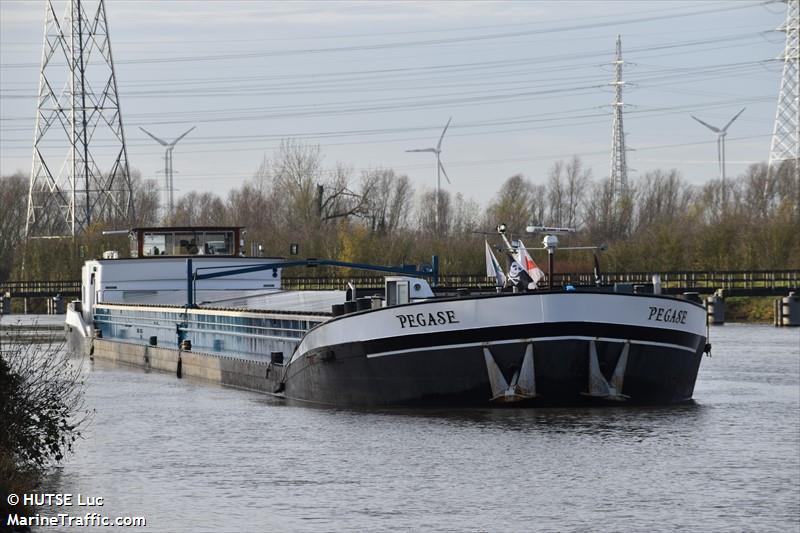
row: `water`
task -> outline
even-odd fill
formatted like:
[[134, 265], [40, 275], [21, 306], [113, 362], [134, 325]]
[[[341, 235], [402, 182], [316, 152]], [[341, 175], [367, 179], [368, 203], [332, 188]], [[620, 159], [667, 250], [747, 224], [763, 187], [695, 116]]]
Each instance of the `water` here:
[[663, 408], [629, 408], [424, 411], [358, 411], [289, 406], [264, 396], [96, 361], [88, 377], [87, 401], [98, 411], [76, 452], [42, 489], [104, 497], [101, 513], [107, 516], [145, 516], [148, 531], [181, 532], [316, 531], [572, 531], [604, 530], [800, 531], [800, 331], [764, 326], [727, 325], [712, 330], [713, 357], [703, 359], [693, 405]]

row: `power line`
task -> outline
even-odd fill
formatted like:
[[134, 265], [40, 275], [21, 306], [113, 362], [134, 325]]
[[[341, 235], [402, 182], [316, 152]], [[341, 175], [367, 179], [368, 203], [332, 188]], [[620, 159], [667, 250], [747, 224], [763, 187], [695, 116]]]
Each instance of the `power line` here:
[[[752, 4], [732, 4], [725, 7], [662, 15], [635, 17], [627, 19], [561, 26], [539, 29], [447, 38], [412, 41], [404, 41], [333, 47], [284, 50], [260, 51], [220, 54], [209, 54], [193, 56], [180, 56], [164, 58], [143, 58], [118, 61], [118, 64], [148, 64], [216, 61], [225, 61], [283, 56], [289, 56], [388, 49], [451, 44], [512, 38], [517, 37], [584, 30], [662, 20], [681, 18], [739, 10], [765, 5], [770, 2], [764, 1]], [[10, 69], [36, 67], [36, 63], [8, 63], [0, 67]]]
[[[376, 136], [437, 130], [436, 125], [418, 127], [295, 133], [199, 136], [186, 140], [185, 145], [212, 146], [211, 148], [199, 150], [182, 150], [186, 153], [225, 152], [232, 151], [229, 147], [217, 149], [212, 147], [221, 144], [234, 144], [241, 145], [243, 141], [258, 143], [264, 141], [275, 141], [287, 138], [310, 141], [343, 137], [356, 137], [357, 140], [337, 143], [327, 142], [321, 146], [336, 146], [370, 144], [384, 144], [403, 143], [418, 139], [418, 137], [408, 137], [385, 139], [377, 139]], [[566, 115], [562, 112], [545, 113], [519, 117], [460, 123], [455, 131], [472, 130], [468, 132], [452, 133], [450, 137], [469, 137], [564, 128], [604, 123], [608, 118], [608, 113], [593, 107], [572, 110], [573, 115]], [[759, 97], [730, 99], [702, 102], [679, 106], [641, 107], [627, 112], [628, 121], [633, 121], [671, 115], [681, 111], [689, 112], [701, 109], [720, 109], [738, 105], [772, 101], [773, 97], [769, 95]], [[245, 151], [263, 151], [264, 147], [259, 145]], [[494, 126], [525, 126], [499, 129], [488, 129]], [[147, 145], [133, 141], [128, 144], [134, 147]]]
[[[440, 27], [432, 29], [353, 34], [354, 33], [293, 36], [223, 39], [206, 38], [201, 40], [171, 39], [128, 40], [118, 41], [116, 45], [141, 44], [213, 44], [243, 42], [260, 42], [296, 40], [331, 39], [373, 37], [384, 37], [390, 35], [408, 35], [429, 33], [440, 34], [446, 32], [530, 26], [541, 25], [543, 22], [526, 22], [524, 23], [507, 23], [491, 25], [480, 25], [453, 27]], [[683, 9], [685, 7], [654, 10], [650, 8], [636, 12], [629, 12], [629, 14], [652, 14], [658, 12], [670, 12]], [[6, 41], [3, 45], [33, 45], [38, 47], [41, 43], [37, 41]], [[551, 19], [544, 22], [548, 23], [563, 21], [575, 21], [573, 16], [560, 19]], [[702, 3], [702, 7], [724, 4], [725, 2], [718, 1]], [[600, 18], [616, 18], [617, 14], [605, 16]], [[692, 2], [693, 6], [697, 7], [700, 2]]]

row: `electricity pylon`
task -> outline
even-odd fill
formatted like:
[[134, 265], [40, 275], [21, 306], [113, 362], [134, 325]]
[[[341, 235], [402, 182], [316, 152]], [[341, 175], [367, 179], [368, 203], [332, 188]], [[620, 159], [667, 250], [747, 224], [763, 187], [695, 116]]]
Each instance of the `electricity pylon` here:
[[133, 215], [133, 203], [129, 168], [104, 0], [97, 0], [96, 9], [87, 9], [85, 0], [68, 0], [63, 18], [59, 21], [53, 0], [46, 0], [45, 22], [33, 150], [33, 158], [29, 189], [25, 237], [42, 236], [75, 236], [97, 221], [129, 222]]
[[614, 87], [615, 97], [612, 105], [613, 115], [611, 161], [610, 175], [615, 200], [619, 199], [620, 195], [626, 194], [628, 190], [628, 185], [625, 138], [623, 123], [623, 110], [624, 104], [622, 100], [623, 87], [625, 83], [622, 79], [622, 74], [624, 62], [622, 56], [621, 35], [617, 35], [616, 44], [616, 57], [613, 63], [615, 70], [615, 79], [610, 83]]
[[800, 190], [800, 37], [799, 33], [800, 17], [800, 0], [787, 0], [786, 22], [778, 29], [786, 33], [785, 49], [781, 58], [784, 62], [783, 72], [769, 157], [769, 174], [774, 175], [784, 163], [793, 164], [795, 184]]

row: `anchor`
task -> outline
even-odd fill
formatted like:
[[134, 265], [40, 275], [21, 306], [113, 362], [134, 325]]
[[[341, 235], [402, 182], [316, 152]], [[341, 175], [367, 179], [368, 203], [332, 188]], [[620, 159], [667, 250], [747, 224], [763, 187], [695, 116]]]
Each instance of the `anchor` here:
[[586, 396], [617, 401], [624, 401], [630, 398], [629, 396], [622, 394], [623, 381], [629, 355], [630, 342], [625, 343], [610, 381], [607, 381], [600, 370], [595, 340], [591, 340], [589, 347], [589, 391], [580, 394]]
[[490, 401], [498, 403], [515, 403], [536, 397], [535, 377], [533, 351], [532, 343], [528, 343], [526, 349], [521, 368], [513, 374], [510, 384], [505, 379], [488, 347], [483, 348], [488, 374], [493, 396]]

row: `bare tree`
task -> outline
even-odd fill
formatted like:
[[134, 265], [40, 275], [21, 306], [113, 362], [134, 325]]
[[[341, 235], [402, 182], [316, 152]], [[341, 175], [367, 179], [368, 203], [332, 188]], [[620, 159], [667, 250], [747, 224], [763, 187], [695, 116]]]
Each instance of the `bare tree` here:
[[563, 177], [564, 165], [563, 161], [557, 161], [553, 166], [548, 176], [547, 190], [548, 206], [547, 220], [550, 225], [559, 226], [564, 226], [564, 213], [565, 185]]
[[0, 178], [0, 223], [0, 281], [8, 278], [14, 266], [15, 258], [22, 255], [18, 253], [17, 246], [24, 240], [28, 186], [28, 178], [19, 173], [10, 176]]
[[581, 221], [581, 211], [588, 184], [591, 178], [591, 169], [583, 169], [583, 164], [579, 156], [575, 156], [568, 162], [558, 161], [553, 166], [548, 177], [547, 189], [548, 211], [547, 215], [549, 224], [558, 226], [577, 227]]
[[439, 226], [437, 229], [436, 218], [436, 190], [426, 190], [421, 194], [417, 204], [417, 226], [418, 230], [426, 234], [434, 234], [440, 236], [446, 236], [449, 232], [449, 224], [451, 220], [451, 200], [449, 191], [444, 190], [440, 190], [439, 197]]
[[610, 242], [616, 233], [615, 222], [615, 208], [614, 183], [609, 177], [591, 186], [591, 193], [587, 200], [585, 212], [585, 226], [590, 242]]
[[226, 215], [225, 205], [215, 193], [207, 192], [199, 193], [193, 190], [180, 198], [175, 207], [175, 212], [172, 220], [172, 224], [192, 226], [190, 225], [205, 226], [221, 225], [225, 223]]
[[530, 187], [530, 192], [531, 202], [530, 207], [531, 221], [535, 224], [544, 224], [546, 215], [547, 203], [547, 189], [545, 185], [539, 184], [532, 184]]
[[53, 339], [45, 344], [31, 344], [5, 337], [0, 359], [0, 380], [4, 392], [0, 397], [0, 450], [11, 455], [18, 464], [39, 468], [45, 466], [51, 461], [59, 461], [71, 450], [75, 441], [80, 435], [80, 427], [88, 421], [90, 413], [84, 406], [83, 368], [80, 361], [72, 361], [62, 342]]
[[461, 193], [457, 193], [454, 198], [450, 220], [448, 224], [452, 233], [464, 236], [469, 235], [479, 230], [481, 226], [481, 213], [480, 206], [473, 200], [469, 199], [465, 199]]
[[574, 156], [565, 167], [565, 189], [563, 197], [564, 204], [562, 210], [564, 218], [564, 222], [567, 227], [577, 228], [581, 222], [581, 210], [587, 186], [591, 179], [591, 169], [583, 169], [583, 164], [581, 160], [578, 156]]
[[132, 185], [135, 210], [135, 220], [133, 221], [136, 226], [149, 226], [156, 225], [159, 220], [158, 213], [160, 206], [157, 181], [150, 179], [145, 180], [137, 179], [132, 175]]
[[356, 216], [367, 216], [369, 200], [376, 185], [373, 181], [362, 182], [362, 189], [359, 194], [350, 189], [352, 169], [338, 163], [333, 172], [332, 178], [325, 183], [317, 185], [317, 202], [319, 215], [321, 222]]
[[366, 210], [366, 217], [372, 231], [383, 234], [395, 231], [400, 228], [405, 226], [413, 201], [413, 190], [409, 178], [405, 175], [396, 175], [392, 169], [376, 169], [362, 173], [362, 194], [367, 201]]
[[655, 170], [647, 173], [637, 182], [636, 205], [636, 220], [638, 228], [648, 228], [658, 223], [668, 222], [676, 219], [686, 213], [692, 200], [691, 188], [683, 182], [677, 170], [673, 169], [668, 171]]
[[531, 221], [532, 192], [530, 183], [519, 173], [505, 180], [494, 200], [487, 209], [487, 219], [485, 225], [490, 228], [500, 223], [505, 223], [513, 232], [521, 232]]

